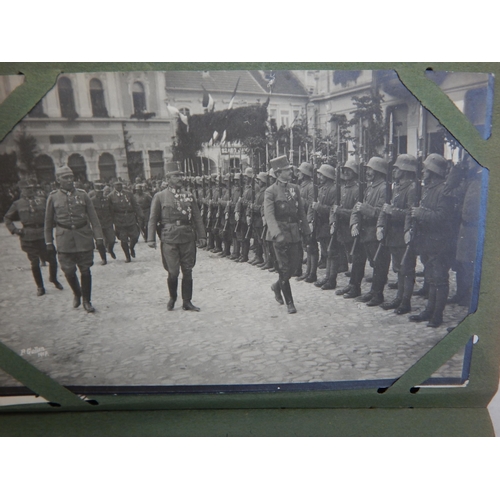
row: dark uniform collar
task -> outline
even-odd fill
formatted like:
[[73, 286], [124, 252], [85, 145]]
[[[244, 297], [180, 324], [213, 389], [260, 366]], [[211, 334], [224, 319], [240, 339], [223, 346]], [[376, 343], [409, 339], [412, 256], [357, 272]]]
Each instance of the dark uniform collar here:
[[279, 179], [277, 179], [276, 184], [279, 184], [282, 185], [285, 189], [289, 183], [287, 182], [285, 182]]
[[440, 178], [436, 178], [438, 179], [433, 180], [430, 184], [425, 186], [426, 189], [431, 189], [445, 182], [445, 179]]
[[62, 188], [59, 189], [65, 194], [68, 195], [73, 194], [76, 190], [76, 188], [74, 188], [71, 190], [66, 190]]
[[381, 178], [377, 181], [375, 181], [371, 183], [372, 188], [373, 187], [376, 187], [382, 183], [387, 181], [383, 178]]
[[414, 182], [414, 179], [409, 179], [402, 181], [398, 183], [399, 188], [402, 189], [406, 188]]

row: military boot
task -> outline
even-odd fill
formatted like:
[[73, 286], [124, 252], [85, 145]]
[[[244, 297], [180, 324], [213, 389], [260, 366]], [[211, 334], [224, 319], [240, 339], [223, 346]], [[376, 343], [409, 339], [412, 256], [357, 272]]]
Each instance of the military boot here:
[[313, 283], [317, 281], [318, 258], [318, 256], [316, 255], [311, 255], [311, 268], [310, 272], [307, 277], [303, 280], [308, 283]]
[[276, 301], [281, 305], [285, 304], [284, 303], [283, 297], [282, 297], [280, 281], [278, 280], [277, 282], [272, 284], [270, 289], [274, 292]]
[[404, 314], [411, 312], [411, 298], [413, 293], [414, 283], [414, 278], [411, 276], [404, 276], [403, 286], [404, 290], [403, 291], [402, 300], [400, 306], [394, 312], [399, 315]]
[[167, 282], [169, 293], [169, 298], [170, 296], [167, 306], [167, 310], [171, 312], [174, 308], [174, 307], [177, 297], [178, 282], [178, 278], [177, 277], [173, 278], [168, 277], [170, 278], [167, 278]]
[[193, 311], [197, 312], [200, 311], [200, 308], [193, 305], [191, 301], [192, 297], [193, 287], [193, 280], [189, 279], [183, 278], [181, 284], [182, 297], [183, 301], [182, 309], [188, 311]]
[[398, 273], [398, 279], [396, 288], [397, 290], [397, 294], [395, 298], [391, 301], [382, 303], [380, 307], [385, 310], [396, 309], [401, 305], [404, 289], [404, 276], [400, 273]]
[[435, 328], [440, 326], [443, 321], [443, 312], [445, 308], [449, 291], [449, 285], [445, 285], [435, 286], [435, 300], [434, 309], [432, 317], [426, 326]]
[[127, 242], [121, 242], [121, 246], [125, 255], [126, 259], [125, 261], [126, 263], [130, 263], [131, 261], [130, 250]]
[[309, 275], [311, 271], [311, 257], [309, 253], [308, 252], [306, 259], [306, 269], [305, 273], [300, 276], [296, 278], [296, 281], [302, 281], [306, 279]]
[[82, 293], [80, 285], [78, 278], [75, 274], [68, 276], [69, 275], [65, 275], [69, 285], [72, 290], [74, 295], [73, 302], [73, 308], [77, 308], [81, 305], [81, 301]]
[[37, 286], [37, 296], [41, 296], [45, 295], [45, 290], [41, 270], [38, 264], [36, 266], [32, 265], [31, 269], [35, 282]]
[[290, 285], [289, 280], [280, 280], [280, 287], [283, 293], [284, 298], [287, 306], [287, 310], [288, 314], [293, 314], [297, 312], [293, 302], [293, 299]]
[[108, 250], [109, 253], [112, 258], [116, 260], [116, 254], [114, 252], [114, 243], [113, 243], [109, 245]]
[[433, 317], [435, 305], [436, 297], [436, 287], [433, 285], [429, 285], [429, 295], [427, 303], [425, 309], [417, 315], [412, 315], [408, 317], [411, 322], [416, 322], [429, 321]]
[[89, 313], [94, 313], [95, 309], [91, 303], [91, 292], [92, 278], [90, 272], [81, 274], [81, 290], [83, 302], [83, 306], [85, 310]]

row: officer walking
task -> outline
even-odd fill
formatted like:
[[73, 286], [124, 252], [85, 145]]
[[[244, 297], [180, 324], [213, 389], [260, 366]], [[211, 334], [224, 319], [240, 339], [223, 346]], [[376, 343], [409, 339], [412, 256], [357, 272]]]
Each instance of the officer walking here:
[[114, 182], [114, 189], [108, 197], [108, 201], [112, 215], [116, 233], [126, 258], [127, 263], [131, 263], [131, 257], [135, 258], [135, 246], [138, 241], [140, 233], [138, 222], [143, 219], [143, 214], [132, 193], [128, 191], [123, 190], [123, 182], [119, 179]]
[[297, 313], [293, 300], [290, 284], [290, 278], [297, 268], [297, 261], [301, 259], [299, 242], [302, 237], [307, 240], [311, 232], [307, 223], [302, 200], [298, 186], [290, 183], [293, 171], [285, 155], [269, 161], [277, 177], [277, 182], [265, 190], [264, 203], [264, 214], [268, 229], [266, 239], [272, 243], [275, 253], [279, 279], [271, 287], [279, 304], [284, 304], [283, 296], [287, 305], [288, 314]]
[[197, 203], [192, 193], [182, 189], [183, 179], [183, 174], [177, 162], [167, 165], [168, 188], [156, 194], [153, 198], [148, 230], [148, 245], [152, 248], [156, 248], [155, 233], [157, 222], [161, 222], [161, 248], [163, 265], [168, 274], [167, 280], [170, 298], [166, 310], [173, 311], [177, 297], [179, 271], [182, 270], [182, 280], [181, 287], [183, 303], [182, 308], [188, 311], [199, 311], [200, 309], [192, 304], [193, 282], [192, 273], [196, 260], [196, 240], [203, 247], [206, 243], [206, 233]]
[[[21, 190], [21, 196], [19, 200], [13, 202], [4, 217], [5, 224], [8, 230], [14, 235], [18, 235], [20, 238], [21, 249], [26, 253], [31, 265], [32, 272], [37, 288], [37, 295], [41, 296], [45, 294], [45, 290], [40, 265], [40, 260], [49, 262], [49, 279], [57, 289], [62, 290], [63, 286], [57, 281], [57, 261], [55, 255], [47, 252], [44, 237], [44, 223], [46, 207], [46, 198], [35, 193], [36, 182], [32, 180], [19, 181], [19, 187]], [[18, 228], [13, 222], [15, 220], [20, 220], [23, 226], [22, 228]]]
[[[74, 176], [72, 170], [67, 166], [62, 166], [56, 170], [56, 176], [60, 186], [58, 190], [51, 192], [47, 200], [45, 219], [45, 241], [50, 254], [55, 255], [53, 232], [54, 227], [59, 262], [67, 280], [74, 294], [73, 307], [79, 307], [83, 297], [83, 306], [88, 313], [96, 312], [91, 303], [91, 289], [92, 285], [90, 268], [93, 264], [94, 238], [96, 239], [97, 247], [100, 252], [104, 250], [103, 235], [100, 223], [90, 198], [85, 191], [74, 187]], [[76, 273], [77, 267], [80, 271], [81, 277], [81, 287]]]

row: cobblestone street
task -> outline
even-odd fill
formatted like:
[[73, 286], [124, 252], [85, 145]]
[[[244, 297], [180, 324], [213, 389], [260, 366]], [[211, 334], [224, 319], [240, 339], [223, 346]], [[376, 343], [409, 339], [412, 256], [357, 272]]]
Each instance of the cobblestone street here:
[[[60, 383], [68, 385], [157, 385], [244, 384], [360, 380], [398, 377], [446, 335], [448, 326], [454, 326], [466, 313], [466, 308], [452, 305], [446, 307], [444, 324], [438, 330], [409, 322], [407, 315], [398, 316], [379, 307], [371, 308], [302, 282], [291, 281], [298, 314], [288, 316], [285, 306], [278, 306], [269, 287], [277, 275], [243, 263], [237, 264], [200, 250], [194, 273], [194, 304], [202, 308], [200, 314], [182, 311], [180, 298], [173, 313], [166, 310], [167, 297], [166, 274], [162, 267], [159, 250], [151, 249], [141, 240], [136, 249], [137, 258], [127, 265], [118, 244], [115, 248], [118, 259], [102, 267], [96, 251], [93, 272], [93, 303], [97, 311], [94, 315], [72, 307], [72, 294], [59, 269], [59, 278], [65, 287], [64, 291], [57, 290], [48, 281], [48, 267], [43, 268], [47, 294], [37, 298], [28, 260], [20, 248], [18, 238], [11, 236], [2, 223], [0, 227], [0, 340]], [[442, 376], [460, 376], [463, 356], [457, 355], [438, 372]], [[0, 370], [0, 386], [20, 385]], [[424, 308], [424, 299], [414, 298], [413, 304], [415, 312]], [[397, 291], [388, 290], [385, 298], [392, 298]], [[344, 287], [348, 279], [342, 275], [339, 285]], [[389, 281], [396, 280], [391, 271]], [[371, 285], [363, 283], [364, 291]]]

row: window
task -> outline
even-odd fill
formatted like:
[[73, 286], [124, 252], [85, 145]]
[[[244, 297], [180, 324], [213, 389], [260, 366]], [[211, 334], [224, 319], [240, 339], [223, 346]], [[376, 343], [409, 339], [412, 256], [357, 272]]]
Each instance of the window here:
[[146, 111], [146, 97], [144, 87], [141, 82], [134, 82], [132, 92], [133, 100], [134, 114], [140, 114]]
[[68, 163], [69, 169], [70, 167], [73, 172], [76, 181], [87, 181], [86, 164], [85, 160], [82, 155], [76, 153], [71, 155], [68, 159]]
[[287, 127], [289, 126], [289, 111], [281, 111], [281, 125]]
[[74, 119], [78, 117], [75, 106], [74, 92], [73, 91], [72, 84], [70, 79], [66, 77], [61, 77], [58, 81], [58, 92], [61, 111], [61, 116], [70, 119]]
[[105, 105], [104, 92], [102, 84], [100, 80], [95, 78], [90, 81], [90, 94], [91, 102], [93, 117], [108, 117], [108, 113]]
[[29, 113], [29, 117], [32, 118], [47, 118], [47, 116], [44, 111], [43, 106], [42, 100], [40, 100], [32, 109]]
[[392, 119], [393, 127], [392, 134], [394, 149], [394, 153], [396, 156], [400, 154], [406, 154], [408, 146], [408, 108], [406, 104], [402, 104], [391, 107], [387, 111], [388, 127], [390, 122], [390, 115], [392, 112]]
[[487, 88], [485, 87], [469, 90], [465, 95], [465, 101], [464, 112], [465, 114], [480, 133], [483, 138], [485, 138], [486, 133], [485, 127], [487, 112]]
[[151, 177], [158, 177], [156, 176], [163, 177], [164, 175], [164, 168], [163, 151], [149, 151], [149, 161], [150, 165]]
[[114, 158], [112, 154], [108, 153], [104, 153], [99, 156], [98, 164], [100, 175], [100, 180], [108, 181], [116, 177], [116, 163]]
[[62, 135], [51, 135], [50, 134], [49, 139], [50, 144], [64, 144], [65, 142], [65, 137]]
[[75, 135], [72, 142], [75, 143], [93, 143], [93, 136], [91, 135]]
[[127, 164], [130, 181], [135, 181], [136, 177], [144, 178], [144, 174], [143, 161], [142, 151], [130, 151], [127, 155]]
[[34, 164], [35, 166], [36, 176], [39, 182], [55, 182], [55, 168], [54, 163], [51, 157], [47, 155], [40, 155], [35, 158]]

